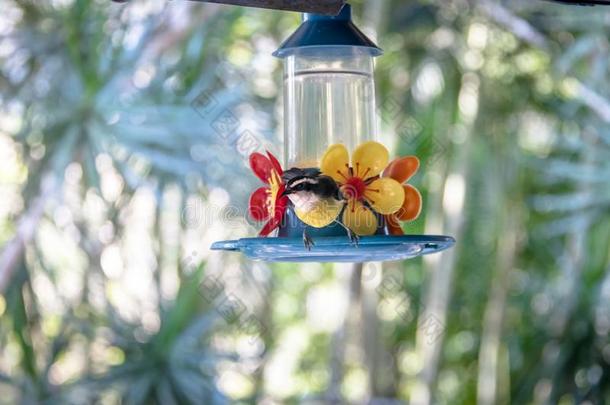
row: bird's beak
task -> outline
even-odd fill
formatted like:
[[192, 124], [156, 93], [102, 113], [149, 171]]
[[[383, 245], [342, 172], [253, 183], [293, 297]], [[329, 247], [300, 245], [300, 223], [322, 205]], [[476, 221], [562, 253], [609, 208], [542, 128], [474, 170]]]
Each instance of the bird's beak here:
[[282, 197], [292, 194], [292, 190], [286, 189], [281, 193], [280, 197], [281, 196]]

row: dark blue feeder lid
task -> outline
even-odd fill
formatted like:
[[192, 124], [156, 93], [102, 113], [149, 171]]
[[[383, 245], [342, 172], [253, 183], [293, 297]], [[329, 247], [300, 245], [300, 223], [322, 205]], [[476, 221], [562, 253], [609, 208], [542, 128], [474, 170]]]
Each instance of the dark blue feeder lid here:
[[291, 55], [298, 49], [309, 47], [327, 47], [346, 46], [357, 47], [369, 52], [371, 56], [379, 56], [384, 52], [361, 31], [356, 26], [352, 21], [352, 13], [350, 4], [345, 4], [337, 16], [330, 16], [308, 13], [303, 14], [303, 22], [299, 27], [273, 54], [275, 57], [284, 58]]

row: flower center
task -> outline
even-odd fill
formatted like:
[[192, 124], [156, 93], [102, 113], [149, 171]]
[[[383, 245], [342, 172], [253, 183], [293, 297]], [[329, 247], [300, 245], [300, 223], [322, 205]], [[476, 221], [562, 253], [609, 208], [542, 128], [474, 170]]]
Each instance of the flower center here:
[[362, 178], [358, 177], [350, 177], [342, 187], [341, 190], [344, 196], [348, 199], [354, 199], [359, 200], [363, 198], [366, 190], [366, 186], [365, 182]]

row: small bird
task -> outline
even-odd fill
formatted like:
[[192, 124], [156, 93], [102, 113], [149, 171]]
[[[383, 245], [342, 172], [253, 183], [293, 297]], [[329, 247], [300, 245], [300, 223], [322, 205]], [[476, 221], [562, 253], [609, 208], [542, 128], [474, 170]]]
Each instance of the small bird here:
[[[345, 207], [345, 200], [338, 185], [332, 177], [322, 174], [318, 168], [291, 168], [283, 173], [282, 178], [286, 187], [283, 195], [288, 196], [298, 218], [307, 225], [316, 228], [322, 228], [335, 222], [341, 225], [347, 231], [350, 242], [358, 244], [358, 236], [337, 219]], [[307, 250], [311, 250], [314, 244], [305, 227], [303, 231], [303, 242]]]

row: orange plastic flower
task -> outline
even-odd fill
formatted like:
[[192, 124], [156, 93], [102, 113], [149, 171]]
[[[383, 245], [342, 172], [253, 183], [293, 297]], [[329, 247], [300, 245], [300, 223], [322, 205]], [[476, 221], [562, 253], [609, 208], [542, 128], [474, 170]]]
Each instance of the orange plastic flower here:
[[414, 156], [405, 156], [407, 157], [398, 158], [392, 161], [383, 172], [382, 178], [390, 178], [395, 180], [402, 185], [404, 192], [404, 200], [402, 205], [398, 211], [392, 214], [384, 215], [387, 224], [388, 230], [391, 235], [402, 235], [404, 234], [398, 221], [410, 221], [414, 220], [419, 216], [422, 206], [422, 199], [421, 195], [417, 189], [411, 185], [405, 184], [418, 170], [420, 163], [418, 158]]

